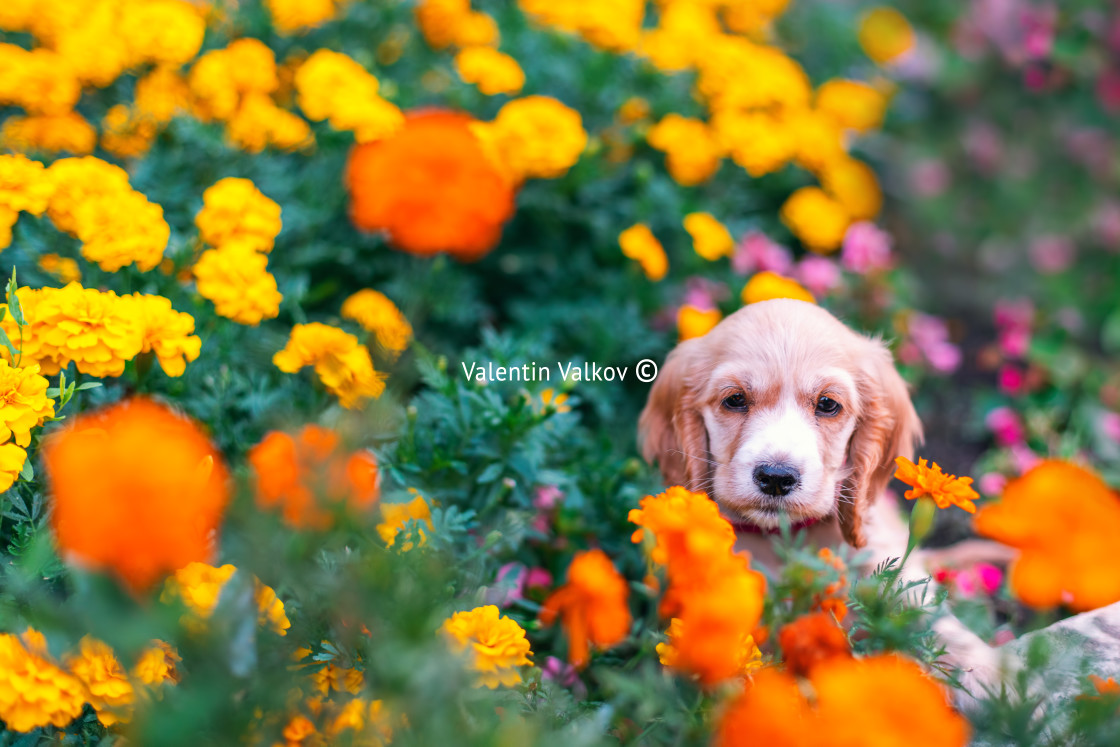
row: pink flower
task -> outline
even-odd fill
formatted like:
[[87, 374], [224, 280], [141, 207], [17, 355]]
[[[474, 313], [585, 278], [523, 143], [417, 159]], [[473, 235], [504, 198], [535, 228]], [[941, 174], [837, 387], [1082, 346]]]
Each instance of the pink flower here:
[[997, 373], [998, 381], [998, 385], [1001, 391], [1008, 394], [1015, 395], [1020, 394], [1025, 384], [1025, 376], [1022, 370], [1016, 366], [1009, 364], [1002, 364]]
[[586, 694], [586, 687], [579, 678], [577, 670], [571, 665], [553, 656], [548, 656], [541, 667], [542, 673], [542, 679], [551, 681], [572, 690], [573, 694], [581, 698]]
[[685, 297], [682, 305], [689, 305], [701, 310], [711, 310], [717, 308], [718, 302], [725, 300], [729, 297], [729, 291], [726, 284], [712, 281], [704, 277], [694, 276], [687, 279]]
[[1111, 440], [1116, 443], [1120, 443], [1120, 414], [1113, 412], [1105, 412], [1100, 416], [1099, 423], [1099, 427], [1102, 434]]
[[839, 268], [834, 261], [817, 255], [810, 255], [802, 259], [795, 268], [794, 277], [813, 294], [817, 296], [825, 296], [842, 284], [842, 276]]
[[973, 597], [981, 593], [990, 596], [1000, 589], [1003, 579], [1003, 571], [996, 566], [986, 563], [979, 563], [972, 567], [962, 570], [943, 569], [939, 571], [945, 580], [939, 579], [936, 573], [933, 578], [940, 583], [950, 583], [961, 597]]
[[1003, 570], [994, 565], [986, 563], [979, 563], [972, 569], [978, 579], [982, 590], [989, 596], [995, 594], [1001, 587], [1003, 582], [1004, 576]]
[[1004, 159], [1005, 154], [1004, 147], [1005, 139], [997, 128], [989, 122], [973, 121], [967, 127], [963, 136], [963, 144], [965, 152], [972, 163], [982, 171], [990, 173], [996, 171]]
[[1031, 337], [1031, 328], [1035, 312], [1033, 304], [1027, 299], [1013, 301], [997, 301], [994, 311], [994, 320], [998, 331], [997, 339], [1000, 350], [1007, 358], [1022, 358], [1027, 353]]
[[546, 485], [537, 487], [533, 502], [534, 507], [543, 511], [552, 510], [562, 501], [564, 494], [556, 485]]
[[861, 221], [853, 224], [848, 228], [842, 244], [841, 263], [847, 270], [864, 275], [871, 271], [886, 269], [890, 264], [891, 238], [888, 234], [869, 221]]
[[993, 433], [998, 444], [1002, 446], [1008, 446], [1023, 442], [1025, 438], [1025, 430], [1019, 417], [1014, 411], [1007, 407], [1000, 407], [989, 412], [985, 419], [986, 425]]
[[1111, 113], [1120, 112], [1120, 68], [1112, 67], [1103, 71], [1097, 81], [1096, 94], [1102, 108]]
[[1011, 454], [1017, 470], [1021, 473], [1025, 473], [1038, 464], [1042, 460], [1029, 447], [1024, 444], [1016, 444], [1011, 447]]
[[524, 585], [526, 589], [548, 589], [552, 587], [553, 583], [553, 578], [551, 573], [543, 567], [531, 567], [528, 571], [524, 581]]
[[750, 231], [740, 240], [731, 259], [732, 270], [741, 275], [751, 274], [756, 272], [769, 271], [788, 276], [793, 264], [792, 254], [788, 249], [778, 244], [759, 231]]
[[923, 197], [929, 198], [936, 197], [944, 193], [951, 183], [951, 172], [943, 160], [935, 158], [924, 158], [914, 163], [909, 171], [909, 178], [911, 186], [915, 193]]
[[961, 362], [962, 356], [959, 348], [951, 343], [948, 338], [948, 327], [945, 321], [936, 317], [916, 312], [911, 315], [908, 326], [910, 340], [933, 369], [941, 373], [950, 373], [958, 368]]
[[981, 494], [989, 496], [997, 496], [1001, 494], [1008, 481], [1006, 476], [999, 473], [992, 472], [983, 474], [980, 478], [977, 485]]
[[1073, 263], [1075, 252], [1075, 246], [1071, 239], [1065, 236], [1048, 235], [1036, 238], [1030, 243], [1029, 252], [1031, 262], [1038, 271], [1047, 274], [1055, 274], [1068, 268]]
[[515, 601], [524, 598], [524, 592], [527, 570], [523, 564], [514, 562], [505, 564], [499, 568], [493, 585], [487, 589], [485, 596], [487, 603], [503, 607], [510, 605]]
[[1110, 200], [1100, 204], [1094, 209], [1091, 219], [1093, 232], [1098, 240], [1108, 248], [1114, 250], [1120, 249], [1120, 201]]

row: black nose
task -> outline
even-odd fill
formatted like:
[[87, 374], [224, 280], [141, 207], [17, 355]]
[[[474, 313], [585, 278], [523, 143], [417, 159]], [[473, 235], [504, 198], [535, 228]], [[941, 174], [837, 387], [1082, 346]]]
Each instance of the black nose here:
[[779, 464], [764, 464], [754, 468], [753, 477], [760, 490], [765, 494], [773, 496], [783, 496], [791, 492], [798, 484], [800, 480], [800, 475], [799, 471], [787, 465]]

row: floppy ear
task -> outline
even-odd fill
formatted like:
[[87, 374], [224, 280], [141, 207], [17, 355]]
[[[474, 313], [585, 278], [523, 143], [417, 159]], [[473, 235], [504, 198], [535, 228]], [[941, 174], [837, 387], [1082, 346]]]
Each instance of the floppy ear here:
[[665, 484], [699, 488], [708, 476], [709, 459], [707, 435], [695, 397], [690, 369], [699, 352], [699, 339], [682, 342], [670, 353], [651, 389], [647, 403], [639, 419], [638, 438], [643, 457], [650, 463], [658, 461]]
[[852, 471], [844, 486], [845, 501], [839, 504], [839, 519], [845, 540], [854, 547], [863, 547], [866, 543], [863, 521], [869, 507], [882, 493], [895, 472], [894, 459], [899, 456], [912, 457], [917, 444], [922, 441], [922, 426], [908, 394], [907, 385], [895, 369], [889, 350], [879, 340], [868, 340], [868, 350], [864, 355], [864, 368], [856, 380], [863, 406], [848, 448], [848, 458]]

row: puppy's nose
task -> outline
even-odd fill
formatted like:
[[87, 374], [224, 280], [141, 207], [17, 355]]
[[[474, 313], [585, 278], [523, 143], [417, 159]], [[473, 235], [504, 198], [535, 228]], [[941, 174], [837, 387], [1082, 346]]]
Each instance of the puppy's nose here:
[[753, 472], [754, 480], [761, 491], [765, 494], [773, 496], [784, 496], [791, 492], [798, 484], [800, 480], [800, 472], [793, 467], [783, 464], [764, 464], [757, 466]]

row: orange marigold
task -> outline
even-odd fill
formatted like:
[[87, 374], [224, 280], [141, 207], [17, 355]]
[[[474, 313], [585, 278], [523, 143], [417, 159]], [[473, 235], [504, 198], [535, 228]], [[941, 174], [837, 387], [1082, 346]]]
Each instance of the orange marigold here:
[[426, 257], [445, 251], [464, 261], [477, 260], [489, 252], [499, 241], [504, 224], [514, 212], [514, 188], [499, 165], [490, 159], [470, 126], [474, 120], [467, 115], [449, 111], [431, 110], [408, 113], [403, 129], [383, 140], [356, 146], [349, 157], [346, 179], [351, 198], [350, 217], [358, 229], [387, 232], [390, 244], [403, 251]]
[[808, 676], [813, 668], [822, 662], [837, 658], [851, 658], [851, 651], [847, 636], [829, 612], [819, 612], [803, 616], [783, 627], [779, 633], [778, 639], [788, 671], [800, 676]]
[[51, 521], [62, 557], [92, 569], [111, 571], [134, 591], [144, 590], [165, 575], [193, 561], [208, 559], [213, 553], [214, 538], [229, 496], [229, 476], [221, 455], [196, 423], [166, 406], [144, 398], [136, 398], [79, 416], [67, 427], [50, 435], [43, 448], [44, 462], [53, 493]]
[[794, 678], [786, 672], [771, 668], [764, 668], [754, 676], [744, 691], [727, 706], [719, 720], [713, 744], [717, 747], [740, 747], [744, 745], [766, 745], [770, 747], [809, 747], [813, 742], [809, 720], [812, 713]]
[[522, 682], [519, 666], [532, 665], [530, 645], [524, 630], [513, 620], [506, 616], [500, 616], [497, 606], [489, 605], [467, 611], [457, 612], [443, 623], [441, 629], [450, 639], [454, 648], [460, 652], [469, 652], [473, 668], [478, 672], [478, 685], [494, 689], [500, 685], [511, 686]]
[[905, 457], [900, 456], [895, 459], [898, 468], [894, 476], [911, 487], [904, 495], [906, 499], [911, 500], [927, 496], [933, 499], [939, 508], [945, 509], [950, 505], [955, 505], [970, 513], [975, 513], [976, 508], [973, 500], [980, 496], [971, 486], [972, 478], [945, 474], [937, 463], [929, 465], [926, 459], [920, 458], [917, 465]]
[[616, 645], [626, 638], [632, 619], [628, 604], [628, 588], [625, 580], [602, 550], [594, 549], [576, 555], [568, 570], [568, 583], [553, 593], [546, 601], [541, 612], [541, 621], [546, 625], [552, 625], [559, 614], [569, 641], [569, 660], [574, 666], [583, 667], [589, 662], [589, 643], [604, 649]]
[[1095, 472], [1063, 461], [1046, 460], [1007, 485], [999, 503], [983, 507], [974, 520], [977, 532], [1020, 550], [1021, 554], [1010, 569], [1009, 580], [1016, 595], [1026, 604], [1037, 607], [1066, 604], [1078, 611], [1095, 609], [1120, 600], [1120, 567], [1113, 561], [1116, 537], [1120, 537], [1120, 498]]
[[352, 508], [360, 510], [369, 508], [376, 502], [379, 492], [379, 474], [376, 460], [370, 452], [363, 450], [347, 454], [342, 451], [338, 433], [310, 423], [294, 436], [278, 431], [269, 432], [263, 440], [249, 451], [248, 459], [256, 475], [256, 500], [260, 507], [281, 507], [285, 521], [295, 527], [327, 528], [331, 523], [331, 517], [318, 498], [326, 497], [333, 504], [345, 503]]

